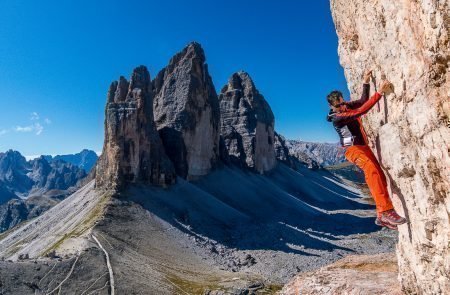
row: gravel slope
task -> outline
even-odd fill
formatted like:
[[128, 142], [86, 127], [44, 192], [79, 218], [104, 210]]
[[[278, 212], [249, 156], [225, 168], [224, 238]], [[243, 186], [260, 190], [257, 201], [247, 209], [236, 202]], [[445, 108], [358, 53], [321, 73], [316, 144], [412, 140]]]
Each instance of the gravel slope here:
[[[313, 172], [307, 169], [294, 171], [280, 164], [270, 175], [264, 176], [242, 171], [236, 168], [224, 167], [195, 182], [186, 182], [179, 178], [177, 184], [167, 189], [145, 186], [135, 186], [112, 198], [100, 197], [105, 194], [95, 191], [91, 183], [38, 218], [0, 237], [0, 256], [17, 262], [0, 261], [1, 285], [13, 294], [41, 293], [56, 288], [61, 281], [64, 294], [79, 294], [82, 286], [94, 285], [86, 294], [97, 288], [102, 288], [100, 294], [112, 291], [106, 257], [107, 253], [114, 279], [115, 294], [201, 294], [216, 290], [210, 294], [223, 294], [227, 289], [232, 294], [253, 290], [258, 294], [273, 294], [299, 272], [317, 269], [349, 254], [372, 254], [393, 251], [396, 241], [395, 232], [380, 231], [374, 224], [373, 206], [365, 203], [357, 189], [347, 185], [326, 171]], [[56, 248], [55, 256], [34, 258], [50, 248]], [[43, 279], [43, 276], [58, 261], [58, 275], [52, 272]]]

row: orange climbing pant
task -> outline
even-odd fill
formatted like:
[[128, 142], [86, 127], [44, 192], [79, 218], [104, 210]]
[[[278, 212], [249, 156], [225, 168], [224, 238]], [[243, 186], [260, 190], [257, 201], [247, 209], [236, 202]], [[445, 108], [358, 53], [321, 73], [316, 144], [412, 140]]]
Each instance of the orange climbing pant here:
[[364, 171], [365, 179], [376, 205], [378, 215], [382, 212], [393, 209], [393, 207], [387, 188], [387, 184], [385, 176], [375, 156], [371, 150], [367, 145], [355, 145], [347, 148], [345, 154], [346, 159], [356, 165]]

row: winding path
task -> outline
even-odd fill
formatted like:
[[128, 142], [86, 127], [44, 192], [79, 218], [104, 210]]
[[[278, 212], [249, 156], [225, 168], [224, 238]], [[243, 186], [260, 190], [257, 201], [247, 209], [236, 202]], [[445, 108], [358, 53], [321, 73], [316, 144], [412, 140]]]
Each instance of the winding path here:
[[115, 293], [115, 288], [113, 270], [110, 261], [109, 255], [108, 253], [103, 247], [99, 241], [96, 237], [96, 236], [92, 234], [93, 239], [94, 239], [100, 248], [104, 253], [106, 258], [110, 281], [111, 295], [114, 295]]

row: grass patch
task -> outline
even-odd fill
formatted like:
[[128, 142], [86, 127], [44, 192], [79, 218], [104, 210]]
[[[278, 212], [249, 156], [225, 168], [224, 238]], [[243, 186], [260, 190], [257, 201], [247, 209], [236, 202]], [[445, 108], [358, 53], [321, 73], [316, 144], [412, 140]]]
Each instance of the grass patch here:
[[194, 281], [188, 280], [172, 274], [166, 274], [166, 278], [170, 283], [176, 290], [177, 294], [203, 294], [207, 290], [225, 290], [219, 284], [219, 280], [215, 281], [205, 282]]
[[[214, 291], [230, 291], [229, 288], [224, 287], [221, 283], [223, 283], [220, 279], [216, 278], [211, 278], [204, 281], [196, 281], [185, 279], [173, 274], [166, 274], [166, 278], [175, 289], [176, 289], [175, 294], [203, 294], [204, 292], [209, 290]], [[255, 294], [262, 295], [275, 295], [281, 290], [283, 286], [281, 285], [270, 284], [265, 286], [261, 289], [255, 291]]]

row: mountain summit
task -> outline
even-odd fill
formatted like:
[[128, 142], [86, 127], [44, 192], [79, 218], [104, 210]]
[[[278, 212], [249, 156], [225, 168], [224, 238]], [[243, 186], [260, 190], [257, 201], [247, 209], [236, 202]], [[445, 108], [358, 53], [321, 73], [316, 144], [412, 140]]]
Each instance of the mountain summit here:
[[153, 95], [149, 73], [145, 65], [134, 69], [129, 82], [123, 77], [111, 84], [107, 96], [107, 103], [105, 113], [105, 136], [103, 150], [97, 165], [96, 178], [97, 187], [107, 186], [114, 189], [122, 187], [127, 183], [141, 182], [158, 185], [165, 185], [173, 183], [175, 179], [173, 165], [167, 157], [153, 119]]
[[253, 81], [248, 73], [241, 71], [232, 75], [229, 79], [228, 84], [223, 87], [219, 98], [220, 102], [221, 120], [221, 133], [228, 155], [233, 163], [246, 167], [251, 168], [260, 173], [266, 172], [274, 168], [276, 164], [276, 160], [274, 144], [275, 140], [274, 128], [275, 120], [271, 108], [265, 99], [259, 92], [255, 86]]
[[170, 60], [169, 65], [159, 72], [152, 84], [155, 95], [154, 105], [155, 121], [158, 130], [168, 155], [175, 167], [177, 174], [186, 179], [191, 179], [208, 174], [216, 165], [219, 159], [219, 142], [220, 110], [217, 96], [206, 62], [204, 51], [198, 43], [192, 42]]

